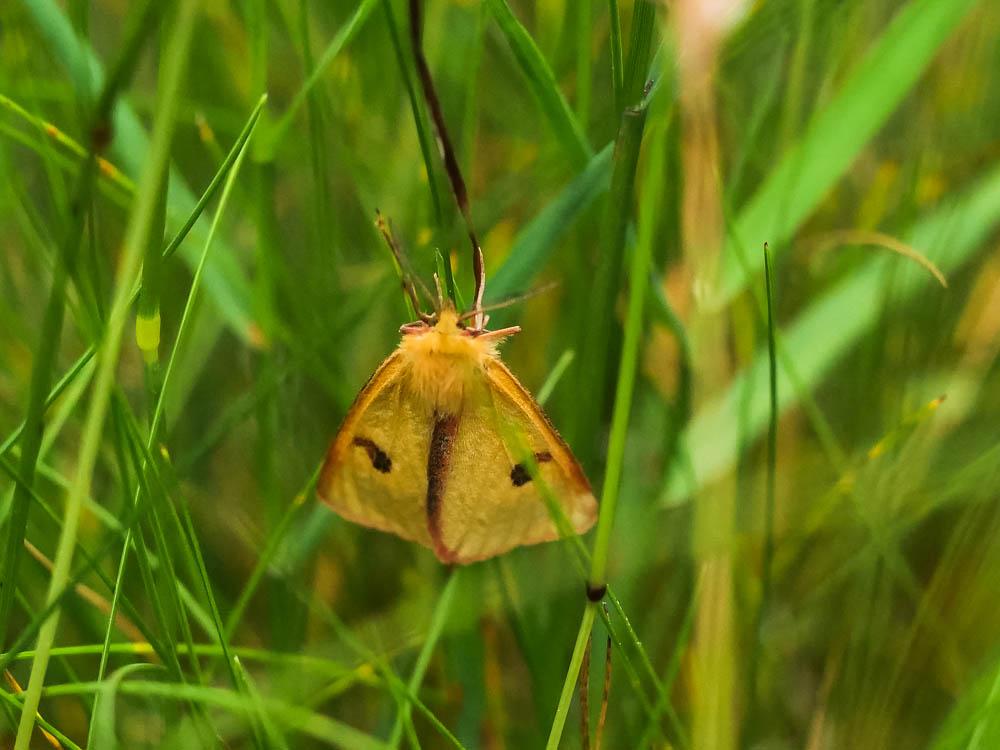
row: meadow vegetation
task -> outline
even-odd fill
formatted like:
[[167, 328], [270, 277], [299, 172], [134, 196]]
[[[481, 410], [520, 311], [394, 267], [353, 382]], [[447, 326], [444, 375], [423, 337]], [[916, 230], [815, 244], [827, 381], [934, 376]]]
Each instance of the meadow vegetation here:
[[[595, 532], [450, 570], [425, 549], [336, 518], [312, 492], [326, 447], [360, 386], [392, 348], [411, 313], [374, 219], [381, 211], [424, 281], [450, 270], [463, 300], [473, 294], [468, 249], [413, 62], [407, 1], [389, 0], [196, 2], [11, 0], [0, 5], [0, 665], [0, 748], [582, 748], [673, 748], [680, 750], [888, 748], [986, 750], [1000, 746], [1000, 88], [1000, 4], [983, 0], [424, 0], [424, 47], [465, 179], [487, 266], [487, 304], [539, 288], [543, 291], [492, 313], [492, 327], [522, 326], [502, 352], [580, 458], [603, 508]], [[587, 584], [610, 586], [601, 603], [587, 601]], [[602, 701], [608, 652], [612, 685]]]

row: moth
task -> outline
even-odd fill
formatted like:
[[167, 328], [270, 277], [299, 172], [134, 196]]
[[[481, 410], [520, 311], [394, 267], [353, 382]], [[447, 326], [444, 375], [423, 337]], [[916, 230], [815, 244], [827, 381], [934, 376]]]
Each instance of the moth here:
[[[579, 463], [531, 395], [502, 362], [496, 349], [502, 340], [520, 330], [516, 327], [490, 331], [483, 305], [485, 282], [483, 255], [472, 226], [466, 190], [421, 45], [420, 3], [410, 0], [410, 32], [416, 67], [434, 124], [441, 155], [472, 246], [475, 295], [471, 311], [461, 315], [439, 289], [434, 312], [401, 327], [402, 341], [363, 386], [329, 447], [317, 486], [317, 495], [338, 514], [353, 522], [399, 535], [430, 548], [442, 562], [464, 564], [486, 559], [520, 546], [554, 540], [560, 537], [546, 501], [555, 500], [575, 534], [587, 531], [595, 523], [598, 505]], [[420, 309], [412, 278], [381, 215], [378, 224], [404, 275], [404, 287], [414, 310]]]
[[[318, 496], [343, 518], [412, 540], [432, 549], [441, 562], [466, 564], [492, 557], [518, 546], [554, 540], [559, 536], [545, 501], [540, 481], [560, 504], [575, 533], [585, 533], [596, 520], [597, 504], [582, 468], [536, 402], [499, 358], [496, 344], [518, 329], [490, 331], [467, 324], [447, 301], [427, 319], [401, 326], [402, 340], [359, 393], [329, 449], [318, 483]], [[533, 455], [535, 467], [525, 465], [507, 438], [513, 432]]]

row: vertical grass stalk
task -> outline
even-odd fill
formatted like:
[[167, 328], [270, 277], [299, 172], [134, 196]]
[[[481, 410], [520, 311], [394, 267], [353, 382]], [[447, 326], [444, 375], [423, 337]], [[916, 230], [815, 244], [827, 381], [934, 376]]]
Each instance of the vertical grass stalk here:
[[445, 221], [435, 177], [433, 140], [426, 124], [426, 117], [421, 104], [422, 100], [417, 96], [410, 65], [404, 52], [399, 31], [392, 8], [391, 0], [382, 0], [388, 30], [402, 81], [404, 85], [417, 133], [419, 146], [427, 175], [427, 179], [436, 225], [440, 228]]
[[613, 312], [623, 273], [623, 259], [627, 225], [630, 219], [635, 175], [645, 122], [645, 109], [627, 111], [623, 117], [615, 148], [611, 186], [601, 230], [600, 259], [594, 278], [586, 324], [581, 326], [578, 347], [581, 357], [581, 364], [577, 371], [578, 389], [589, 408], [575, 411], [568, 430], [570, 442], [576, 445], [585, 466], [594, 464], [595, 436], [599, 433], [607, 412], [609, 385], [616, 353], [612, 333], [618, 322]]
[[755, 619], [754, 642], [747, 676], [748, 705], [750, 709], [747, 713], [749, 719], [746, 729], [750, 727], [753, 717], [757, 715], [758, 699], [757, 677], [760, 659], [762, 627], [770, 603], [774, 549], [774, 523], [776, 476], [778, 406], [777, 391], [777, 361], [775, 339], [773, 270], [768, 246], [765, 242], [763, 251], [764, 259], [769, 371], [769, 414], [764, 521], [764, 544], [761, 568], [761, 596]]
[[590, 91], [592, 82], [591, 44], [592, 22], [592, 13], [591, 0], [578, 0], [575, 16], [576, 26], [576, 89], [575, 106], [576, 116], [582, 128], [586, 131], [590, 112]]
[[624, 110], [624, 94], [623, 53], [621, 23], [618, 5], [618, 0], [608, 0], [610, 25], [611, 79], [612, 77], [613, 99], [615, 106], [614, 112], [616, 116]]
[[[102, 436], [104, 422], [114, 382], [117, 362], [133, 288], [137, 277], [142, 252], [146, 247], [162, 177], [169, 165], [169, 154], [180, 97], [180, 88], [187, 61], [197, 4], [196, 0], [181, 0], [163, 59], [166, 71], [162, 79], [163, 88], [158, 97], [157, 115], [148, 163], [137, 192], [136, 203], [126, 235], [115, 294], [110, 311], [105, 335], [99, 346], [93, 391], [83, 429], [76, 473], [68, 494], [64, 522], [58, 543], [47, 599], [50, 604], [58, 597], [68, 581], [83, 502], [89, 494]], [[14, 748], [18, 750], [27, 750], [34, 725], [52, 646], [58, 626], [60, 609], [56, 608], [41, 627]]]
[[139, 50], [152, 28], [157, 15], [155, 2], [149, 2], [132, 18], [121, 53], [112, 68], [92, 114], [90, 126], [91, 147], [78, 175], [72, 199], [68, 205], [71, 212], [58, 255], [54, 260], [54, 277], [44, 316], [38, 350], [33, 364], [28, 403], [23, 427], [19, 473], [23, 481], [15, 486], [11, 512], [6, 531], [0, 580], [10, 581], [11, 585], [0, 587], [0, 650], [3, 649], [16, 586], [17, 575], [30, 508], [30, 494], [34, 479], [43, 428], [42, 422], [61, 334], [65, 304], [66, 282], [72, 275], [96, 181], [101, 155], [110, 143], [110, 127], [111, 115], [120, 90], [128, 81], [136, 65]]
[[[547, 747], [553, 750], [558, 747], [586, 646], [599, 606], [599, 600], [606, 589], [607, 563], [622, 471], [642, 335], [646, 292], [651, 261], [657, 209], [663, 189], [663, 160], [665, 144], [665, 129], [658, 127], [651, 149], [650, 167], [643, 184], [643, 196], [638, 237], [632, 256], [629, 278], [629, 298], [609, 442], [606, 470], [601, 495], [601, 502], [588, 583], [588, 600], [549, 736]], [[644, 122], [645, 108], [629, 112]]]
[[[447, 582], [439, 598], [432, 617], [430, 627], [415, 664], [407, 689], [412, 695], [417, 696], [432, 656], [451, 611], [451, 606], [458, 581], [461, 576], [461, 567], [451, 570]], [[404, 726], [410, 722], [412, 704], [407, 699], [401, 706], [388, 743], [391, 748], [398, 748], [403, 734]]]

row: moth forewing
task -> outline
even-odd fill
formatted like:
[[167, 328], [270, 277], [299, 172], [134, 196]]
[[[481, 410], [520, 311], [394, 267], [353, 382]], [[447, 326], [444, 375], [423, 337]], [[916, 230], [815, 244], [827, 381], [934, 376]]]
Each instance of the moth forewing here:
[[387, 358], [363, 387], [330, 445], [317, 486], [317, 496], [333, 510], [346, 519], [365, 526], [392, 533], [427, 546], [431, 545], [424, 514], [426, 476], [424, 466], [430, 430], [422, 410], [416, 409], [403, 385], [402, 361], [398, 351]]
[[[545, 444], [544, 451], [533, 450], [531, 445], [525, 443], [523, 427], [515, 420], [507, 423], [503, 435], [514, 455], [518, 456], [533, 480], [538, 482], [540, 493], [547, 507], [551, 500], [555, 504], [549, 509], [551, 520], [562, 536], [585, 533], [597, 520], [597, 504], [588, 481], [574, 455], [533, 397], [502, 362], [497, 361], [488, 373], [494, 394], [500, 394], [509, 399], [525, 422], [538, 431]], [[545, 478], [551, 467], [558, 467], [562, 486], [557, 488]]]
[[540, 456], [530, 448], [522, 432], [509, 422], [501, 427], [501, 435], [515, 461], [515, 468], [519, 466], [524, 468], [524, 482], [533, 482], [552, 522], [556, 531], [556, 538], [561, 539], [575, 538], [578, 534], [559, 498], [542, 473], [539, 462], [548, 459], [544, 454]]
[[[446, 560], [465, 563], [492, 557], [515, 547], [556, 540], [560, 536], [535, 477], [540, 477], [562, 507], [573, 533], [587, 531], [596, 519], [596, 503], [589, 486], [571, 452], [546, 419], [540, 408], [498, 359], [492, 358], [484, 364], [481, 379], [468, 391], [449, 464], [448, 485], [444, 492], [438, 523], [441, 547], [447, 550]], [[538, 472], [535, 476], [522, 461], [516, 442], [532, 453]]]

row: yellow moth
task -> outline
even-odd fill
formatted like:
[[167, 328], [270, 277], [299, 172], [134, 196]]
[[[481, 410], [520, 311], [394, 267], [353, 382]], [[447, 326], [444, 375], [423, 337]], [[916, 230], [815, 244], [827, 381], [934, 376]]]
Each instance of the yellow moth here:
[[[446, 301], [434, 315], [401, 327], [402, 341], [362, 388], [331, 445], [318, 483], [318, 496], [343, 518], [412, 540], [432, 549], [442, 562], [467, 564], [494, 556], [516, 547], [554, 540], [559, 536], [542, 493], [545, 489], [557, 500], [576, 534], [586, 532], [596, 520], [597, 504], [587, 480], [573, 454], [546, 417], [542, 409], [499, 358], [496, 344], [519, 328], [491, 331], [469, 324]], [[506, 438], [513, 431], [534, 457], [534, 467], [525, 466]], [[474, 322], [484, 319], [478, 310]]]

